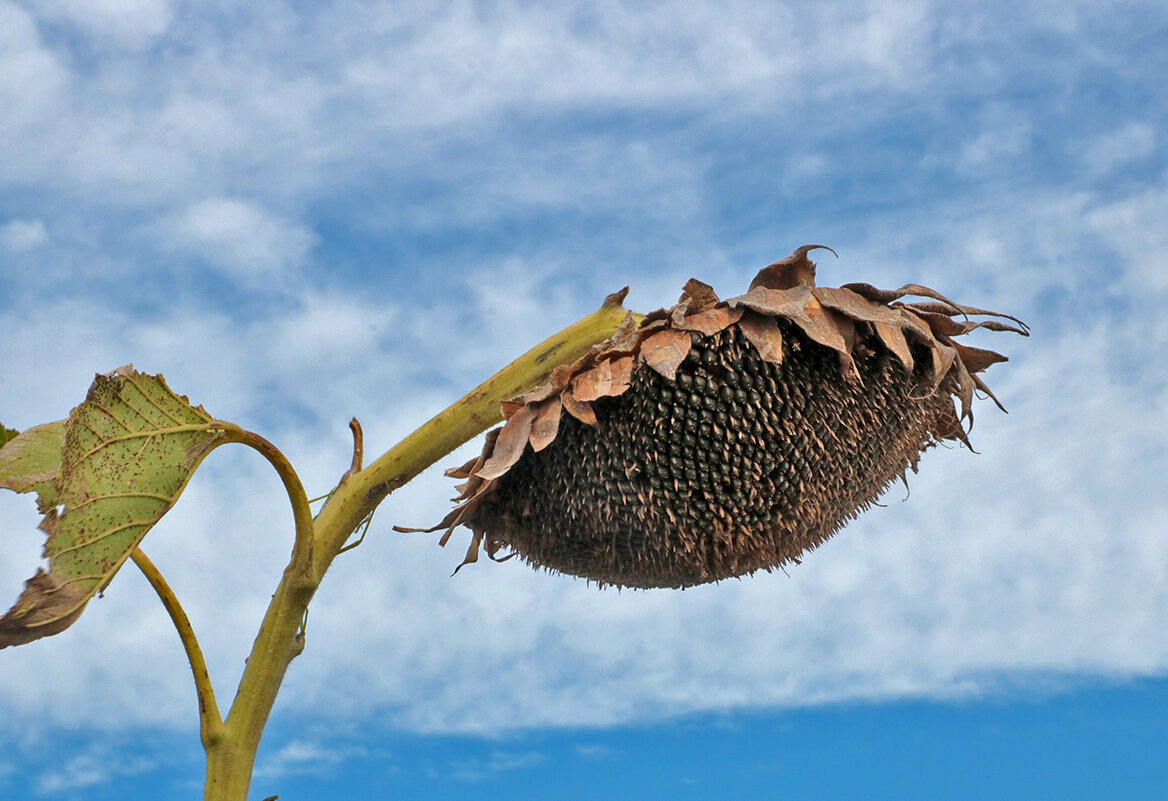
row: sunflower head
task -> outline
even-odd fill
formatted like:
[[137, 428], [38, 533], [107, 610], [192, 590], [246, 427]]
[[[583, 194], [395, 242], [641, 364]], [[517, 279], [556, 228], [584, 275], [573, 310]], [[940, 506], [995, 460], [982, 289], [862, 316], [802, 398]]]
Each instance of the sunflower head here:
[[488, 433], [481, 455], [447, 474], [462, 480], [454, 510], [433, 530], [444, 529], [443, 545], [460, 524], [474, 533], [464, 564], [476, 560], [480, 545], [494, 559], [504, 550], [538, 566], [617, 586], [683, 587], [774, 568], [797, 560], [874, 502], [891, 482], [915, 467], [923, 450], [945, 439], [968, 443], [963, 422], [971, 422], [974, 390], [994, 398], [977, 373], [1007, 357], [957, 343], [957, 338], [978, 327], [1027, 334], [1026, 326], [1012, 317], [956, 304], [931, 289], [913, 284], [889, 291], [858, 283], [835, 288], [816, 287], [810, 244], [761, 270], [745, 294], [722, 301], [707, 284], [690, 279], [677, 305], [635, 319], [630, 315], [616, 335], [574, 363], [556, 368], [548, 382], [503, 405], [505, 424]]

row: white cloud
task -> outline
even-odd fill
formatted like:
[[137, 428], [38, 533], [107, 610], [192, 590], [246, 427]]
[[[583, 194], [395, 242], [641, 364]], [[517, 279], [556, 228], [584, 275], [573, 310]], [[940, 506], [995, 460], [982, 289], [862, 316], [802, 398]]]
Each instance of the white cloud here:
[[1105, 173], [1121, 166], [1148, 158], [1155, 152], [1157, 138], [1155, 129], [1150, 124], [1132, 121], [1092, 139], [1082, 146], [1081, 155], [1086, 167], [1094, 173]]
[[89, 752], [69, 758], [60, 767], [43, 773], [36, 784], [37, 795], [55, 795], [96, 786], [121, 778], [126, 778], [150, 771], [156, 767], [151, 760], [140, 757], [126, 757], [107, 747], [99, 746]]
[[48, 243], [49, 237], [43, 221], [36, 219], [31, 220], [21, 219], [14, 219], [0, 227], [0, 245], [11, 251], [18, 252], [34, 249]]
[[[921, 80], [925, 63], [923, 47], [930, 23], [921, 3], [869, 4], [858, 13], [851, 4], [822, 4], [797, 15], [784, 6], [743, 3], [690, 5], [685, 14], [666, 14], [621, 3], [526, 7], [504, 3], [484, 12], [465, 3], [450, 4], [403, 23], [394, 7], [372, 7], [368, 17], [353, 17], [346, 41], [351, 41], [352, 27], [393, 36], [400, 46], [357, 50], [343, 72], [352, 87], [405, 102], [391, 124], [441, 124], [533, 103], [641, 103], [682, 102], [734, 92], [765, 92], [768, 99], [802, 97], [806, 90], [802, 78], [812, 70], [828, 75], [830, 91], [891, 80], [903, 85]], [[834, 54], [830, 61], [815, 57], [826, 48]]]
[[1168, 291], [1168, 231], [1162, 223], [1168, 216], [1168, 184], [1161, 180], [1160, 185], [1130, 196], [1099, 206], [1087, 215], [1088, 224], [1100, 235], [1110, 241], [1117, 252], [1123, 255], [1123, 261], [1133, 273], [1133, 290], [1160, 292]]
[[[926, 72], [928, 19], [919, 3], [875, 4], [855, 18], [848, 3], [805, 14], [756, 4], [694, 6], [681, 17], [618, 4], [527, 7], [504, 4], [485, 14], [465, 3], [420, 7], [407, 14], [397, 5], [354, 4], [343, 14], [301, 15], [271, 5], [233, 14], [229, 30], [216, 25], [215, 13], [193, 14], [172, 31], [170, 4], [159, 0], [54, 3], [38, 7], [45, 20], [69, 20], [95, 36], [141, 44], [163, 36], [175, 46], [98, 60], [99, 70], [62, 63], [42, 45], [34, 19], [14, 5], [3, 6], [15, 46], [0, 72], [0, 94], [12, 123], [32, 115], [40, 125], [21, 128], [8, 144], [12, 156], [5, 168], [42, 183], [80, 192], [94, 205], [174, 206], [236, 195], [239, 177], [286, 202], [334, 185], [338, 178], [362, 176], [379, 163], [394, 165], [416, 130], [445, 131], [432, 144], [475, 127], [507, 122], [531, 108], [620, 108], [713, 102], [727, 107], [766, 108], [813, 91], [807, 77], [813, 69], [831, 74], [829, 94], [853, 86], [919, 80]], [[568, 189], [555, 173], [547, 183], [560, 197]], [[826, 46], [836, 55], [828, 61], [815, 57]], [[518, 189], [539, 195], [541, 188], [529, 184]], [[609, 170], [602, 152], [594, 167]]]
[[494, 777], [501, 773], [533, 766], [543, 760], [543, 756], [536, 752], [513, 753], [496, 749], [487, 758], [456, 761], [442, 771], [442, 776], [468, 783], [477, 783]]
[[23, 146], [35, 140], [43, 141], [46, 130], [42, 125], [51, 121], [62, 122], [61, 118], [53, 113], [60, 110], [60, 103], [69, 83], [69, 73], [54, 54], [44, 46], [33, 18], [18, 5], [0, 0], [0, 103], [6, 111], [0, 118], [0, 133], [6, 141], [6, 157], [0, 164], [0, 177], [21, 173]]
[[296, 775], [320, 775], [325, 774], [346, 760], [365, 753], [363, 749], [343, 748], [322, 745], [309, 740], [297, 739], [283, 746], [262, 761], [256, 768], [254, 775], [258, 778], [269, 778]]
[[191, 254], [245, 283], [256, 284], [286, 277], [301, 267], [315, 241], [314, 235], [302, 226], [286, 220], [254, 203], [235, 198], [218, 197], [202, 200], [187, 207], [158, 226], [157, 234], [164, 249]]
[[99, 45], [119, 47], [139, 48], [149, 44], [165, 33], [173, 17], [171, 0], [88, 0], [82, 4], [65, 0], [40, 0], [36, 7], [37, 13], [50, 20], [68, 22], [93, 38]]

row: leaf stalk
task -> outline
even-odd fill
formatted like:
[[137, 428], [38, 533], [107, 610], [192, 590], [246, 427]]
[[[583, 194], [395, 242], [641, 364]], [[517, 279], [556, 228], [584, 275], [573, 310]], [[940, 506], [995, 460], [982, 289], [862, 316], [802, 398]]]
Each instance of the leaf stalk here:
[[209, 754], [223, 740], [224, 728], [203, 654], [189, 619], [177, 598], [157, 568], [140, 548], [135, 548], [131, 555], [132, 560], [144, 575], [161, 600], [179, 635], [194, 676], [198, 700], [201, 740], [204, 748]]

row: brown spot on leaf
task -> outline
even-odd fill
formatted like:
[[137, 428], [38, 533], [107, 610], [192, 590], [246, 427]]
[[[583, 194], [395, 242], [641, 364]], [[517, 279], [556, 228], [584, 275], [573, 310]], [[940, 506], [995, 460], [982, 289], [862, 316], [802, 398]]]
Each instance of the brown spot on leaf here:
[[53, 476], [47, 489], [37, 485], [44, 517], [39, 528], [47, 534], [43, 553], [49, 559], [49, 571], [41, 571], [29, 581], [16, 606], [0, 620], [3, 645], [19, 644], [63, 630], [77, 618], [88, 599], [105, 587], [148, 531], [169, 510], [206, 454], [227, 438], [202, 407], [192, 407], [187, 399], [170, 391], [162, 377], [138, 373], [128, 365], [95, 377], [84, 402], [75, 408], [55, 436], [60, 450], [51, 460]]

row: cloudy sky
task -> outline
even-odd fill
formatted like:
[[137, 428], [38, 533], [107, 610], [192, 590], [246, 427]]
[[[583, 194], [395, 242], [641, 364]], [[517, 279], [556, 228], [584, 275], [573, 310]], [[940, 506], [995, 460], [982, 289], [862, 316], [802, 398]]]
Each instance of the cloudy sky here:
[[[673, 303], [691, 275], [737, 295], [759, 267], [809, 241], [831, 245], [841, 257], [820, 256], [819, 283], [927, 284], [964, 303], [1009, 312], [1031, 323], [1031, 338], [987, 333], [975, 343], [1010, 353], [986, 378], [1010, 413], [979, 403], [973, 446], [931, 451], [920, 473], [794, 569], [683, 591], [611, 592], [511, 562], [475, 564], [451, 578], [468, 536], [441, 550], [433, 536], [393, 534], [391, 524], [432, 524], [447, 511], [452, 485], [435, 467], [380, 507], [366, 543], [334, 564], [312, 606], [306, 652], [292, 665], [261, 751], [252, 793], [286, 799], [386, 793], [431, 797], [771, 797], [778, 786], [808, 798], [1156, 798], [1168, 776], [1160, 748], [1168, 734], [1168, 371], [1168, 11], [1161, 2], [866, 2], [764, 3], [182, 2], [178, 0], [0, 1], [0, 422], [18, 429], [67, 416], [97, 373], [132, 361], [219, 416], [261, 433], [286, 451], [312, 495], [326, 492], [349, 464], [349, 417], [363, 422], [368, 451], [381, 452], [509, 360], [629, 284], [628, 306], [645, 311]], [[193, 687], [175, 631], [144, 580], [131, 566], [66, 634], [0, 653], [0, 798], [196, 798], [203, 777]], [[245, 449], [219, 449], [144, 544], [191, 614], [224, 706], [290, 548], [291, 516], [267, 464]], [[42, 538], [28, 497], [0, 494], [0, 607], [7, 608], [38, 564]]]

